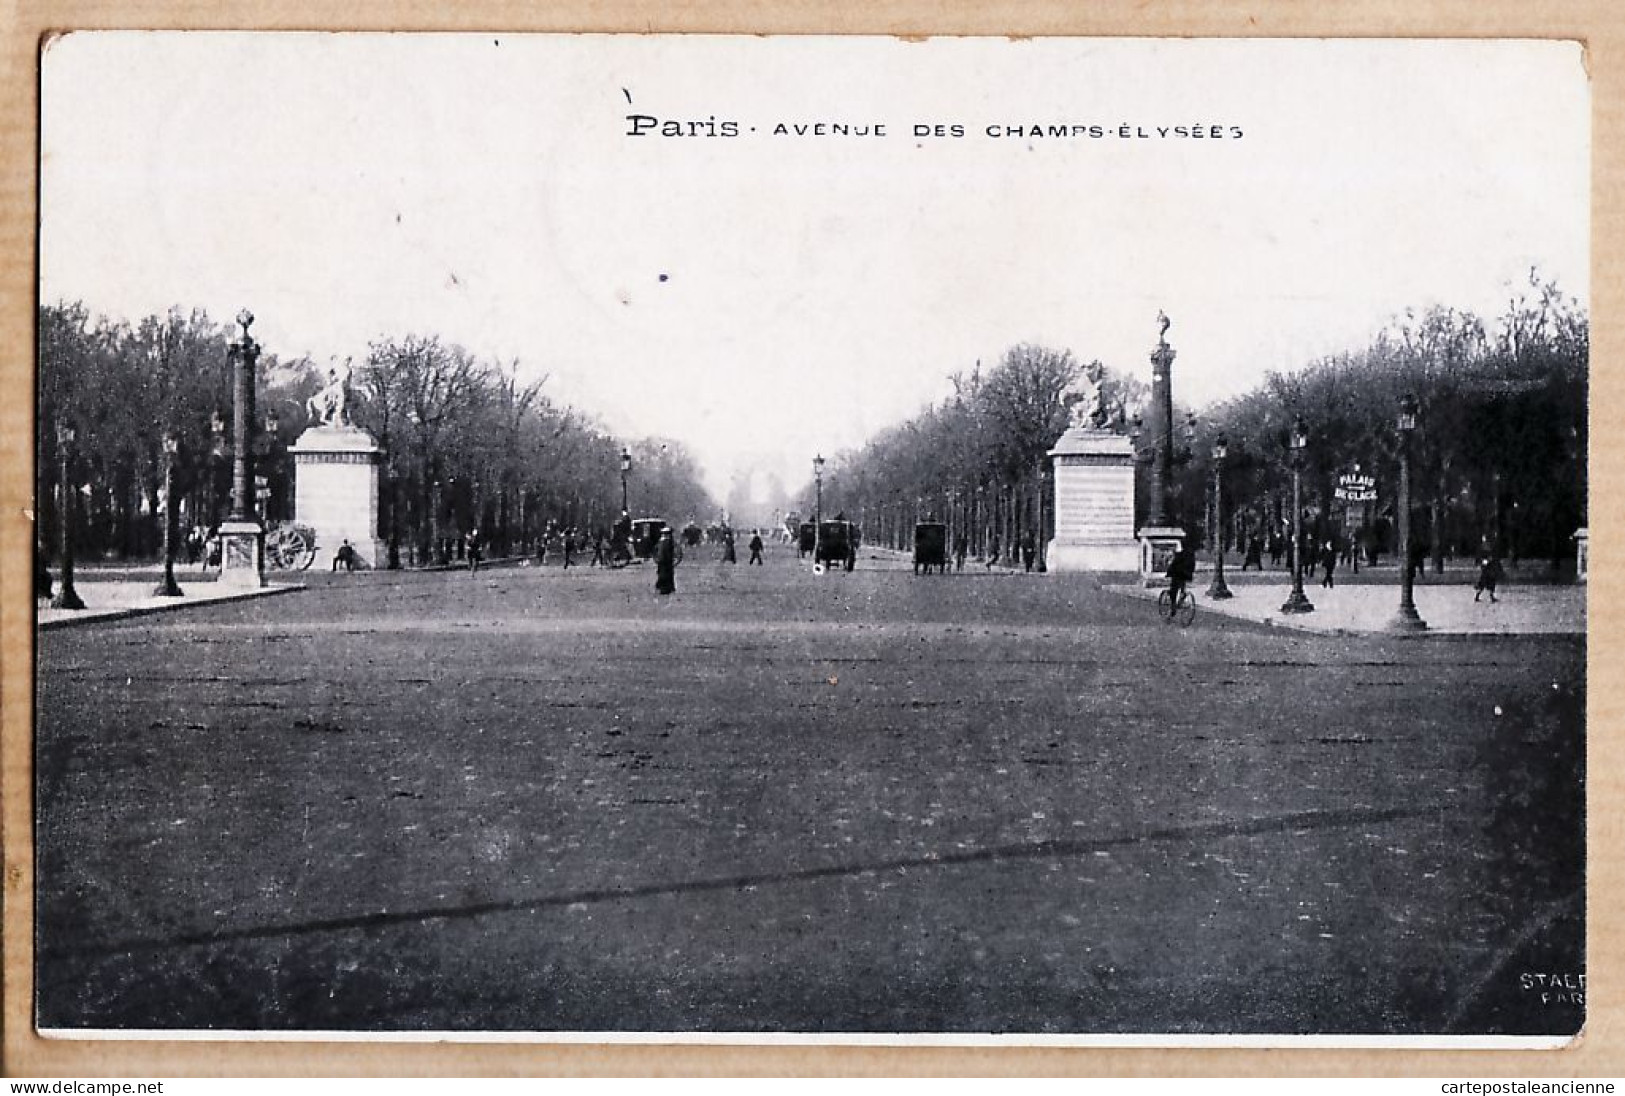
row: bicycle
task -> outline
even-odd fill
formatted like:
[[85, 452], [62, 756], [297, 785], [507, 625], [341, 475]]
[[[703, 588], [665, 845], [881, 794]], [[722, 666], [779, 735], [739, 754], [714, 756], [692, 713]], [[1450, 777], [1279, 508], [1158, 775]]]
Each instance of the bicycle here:
[[1159, 616], [1166, 620], [1175, 620], [1183, 627], [1189, 627], [1194, 620], [1196, 609], [1195, 599], [1188, 589], [1180, 589], [1177, 606], [1174, 601], [1172, 589], [1164, 589], [1160, 594], [1157, 602]]

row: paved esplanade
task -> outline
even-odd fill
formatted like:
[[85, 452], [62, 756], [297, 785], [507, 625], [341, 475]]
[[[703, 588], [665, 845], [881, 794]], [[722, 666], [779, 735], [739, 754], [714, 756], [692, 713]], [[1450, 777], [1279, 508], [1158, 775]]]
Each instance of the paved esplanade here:
[[863, 559], [855, 573], [817, 576], [780, 548], [762, 569], [719, 565], [701, 548], [678, 569], [678, 595], [657, 600], [650, 569], [513, 568], [431, 574], [310, 575], [307, 592], [42, 633], [38, 779], [42, 1025], [207, 1028], [1056, 1032], [1562, 1032], [1576, 1029], [1579, 971], [1578, 752], [1583, 746], [1583, 640], [1566, 636], [1429, 642], [1289, 633], [1203, 613], [1188, 631], [1161, 623], [1150, 604], [1102, 592], [1088, 576], [971, 573], [913, 577], [903, 565]]

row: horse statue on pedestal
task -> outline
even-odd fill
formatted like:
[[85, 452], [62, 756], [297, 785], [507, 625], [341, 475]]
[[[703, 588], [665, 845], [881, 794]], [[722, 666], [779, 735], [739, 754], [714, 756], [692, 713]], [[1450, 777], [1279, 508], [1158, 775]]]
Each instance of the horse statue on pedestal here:
[[1062, 401], [1069, 411], [1071, 419], [1071, 426], [1081, 429], [1099, 429], [1104, 426], [1107, 418], [1103, 380], [1104, 369], [1096, 362], [1082, 369], [1076, 382], [1064, 391]]
[[306, 409], [312, 421], [322, 426], [347, 427], [351, 425], [348, 415], [349, 383], [352, 374], [351, 359], [347, 357], [343, 362], [330, 367], [328, 384], [306, 401]]

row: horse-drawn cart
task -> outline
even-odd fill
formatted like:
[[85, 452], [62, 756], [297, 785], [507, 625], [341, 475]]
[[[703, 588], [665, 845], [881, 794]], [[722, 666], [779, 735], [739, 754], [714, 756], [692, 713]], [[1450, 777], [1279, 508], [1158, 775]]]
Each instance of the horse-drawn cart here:
[[826, 567], [842, 566], [848, 573], [854, 569], [859, 541], [859, 533], [856, 525], [846, 520], [825, 520], [817, 526], [817, 539], [814, 552], [814, 567], [820, 571]]
[[266, 530], [264, 556], [267, 568], [278, 570], [307, 570], [314, 560], [318, 547], [315, 532], [311, 527], [294, 522], [283, 522], [272, 525]]
[[[632, 530], [630, 539], [633, 556], [636, 560], [649, 560], [654, 558], [656, 550], [664, 532], [672, 527], [663, 519], [655, 518], [638, 518], [631, 523]], [[674, 532], [676, 562], [681, 563], [683, 555], [683, 544]]]
[[915, 525], [913, 559], [914, 573], [919, 574], [923, 568], [928, 574], [933, 566], [941, 573], [946, 573], [948, 562], [948, 541], [946, 525], [934, 522], [922, 522]]

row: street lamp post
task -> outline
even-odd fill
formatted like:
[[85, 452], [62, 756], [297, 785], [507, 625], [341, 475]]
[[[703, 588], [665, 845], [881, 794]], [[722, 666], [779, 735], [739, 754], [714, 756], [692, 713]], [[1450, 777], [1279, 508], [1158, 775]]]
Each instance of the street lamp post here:
[[1401, 573], [1401, 590], [1399, 608], [1387, 627], [1391, 632], [1415, 632], [1425, 630], [1427, 626], [1415, 607], [1413, 593], [1413, 575], [1410, 563], [1410, 501], [1408, 451], [1409, 436], [1415, 430], [1418, 404], [1414, 394], [1406, 393], [1401, 399], [1398, 421], [1400, 470], [1399, 491], [1399, 549]]
[[1222, 504], [1222, 472], [1227, 453], [1227, 439], [1221, 432], [1216, 439], [1212, 451], [1214, 466], [1213, 501], [1213, 520], [1215, 557], [1213, 577], [1205, 594], [1210, 600], [1225, 600], [1233, 596], [1225, 581], [1224, 570], [1224, 520]]
[[1047, 538], [1045, 497], [1049, 471], [1044, 459], [1040, 458], [1037, 475], [1036, 528], [1036, 569], [1038, 573], [1047, 573]]
[[70, 472], [75, 431], [70, 423], [63, 421], [57, 425], [58, 482], [60, 501], [58, 519], [60, 579], [57, 592], [50, 603], [53, 608], [83, 610], [86, 606], [77, 594], [74, 584], [74, 574], [72, 542], [73, 532], [73, 508], [76, 493], [70, 479]]
[[210, 426], [211, 434], [211, 445], [209, 462], [208, 507], [209, 524], [212, 530], [220, 524], [220, 504], [223, 493], [223, 470], [227, 456], [226, 425], [224, 418], [218, 409], [211, 414]]
[[163, 520], [163, 541], [164, 569], [163, 578], [154, 591], [155, 596], [182, 596], [183, 592], [176, 582], [174, 568], [178, 527], [175, 494], [175, 466], [179, 445], [179, 438], [175, 432], [169, 431], [164, 436], [162, 442], [164, 458], [164, 484], [165, 500]]
[[815, 523], [821, 526], [822, 520], [822, 472], [825, 462], [824, 458], [820, 454], [815, 456], [813, 463], [815, 478]]
[[430, 565], [443, 564], [447, 562], [441, 536], [440, 516], [442, 483], [436, 476], [431, 483], [431, 496], [429, 518], [430, 546], [428, 557]]
[[1292, 552], [1292, 569], [1293, 585], [1288, 600], [1280, 607], [1283, 614], [1300, 614], [1314, 611], [1314, 606], [1305, 595], [1302, 580], [1303, 570], [1301, 524], [1301, 472], [1307, 441], [1306, 429], [1301, 417], [1294, 420], [1290, 442], [1293, 477]]
[[266, 482], [268, 490], [262, 515], [266, 521], [279, 520], [279, 515], [285, 512], [287, 507], [280, 505], [278, 497], [286, 493], [282, 490], [282, 465], [286, 453], [279, 453], [281, 420], [276, 408], [266, 411], [264, 441], [267, 460]]
[[620, 457], [620, 471], [622, 502], [621, 509], [623, 513], [629, 513], [628, 491], [628, 475], [632, 466], [632, 457], [627, 447], [623, 445]]

